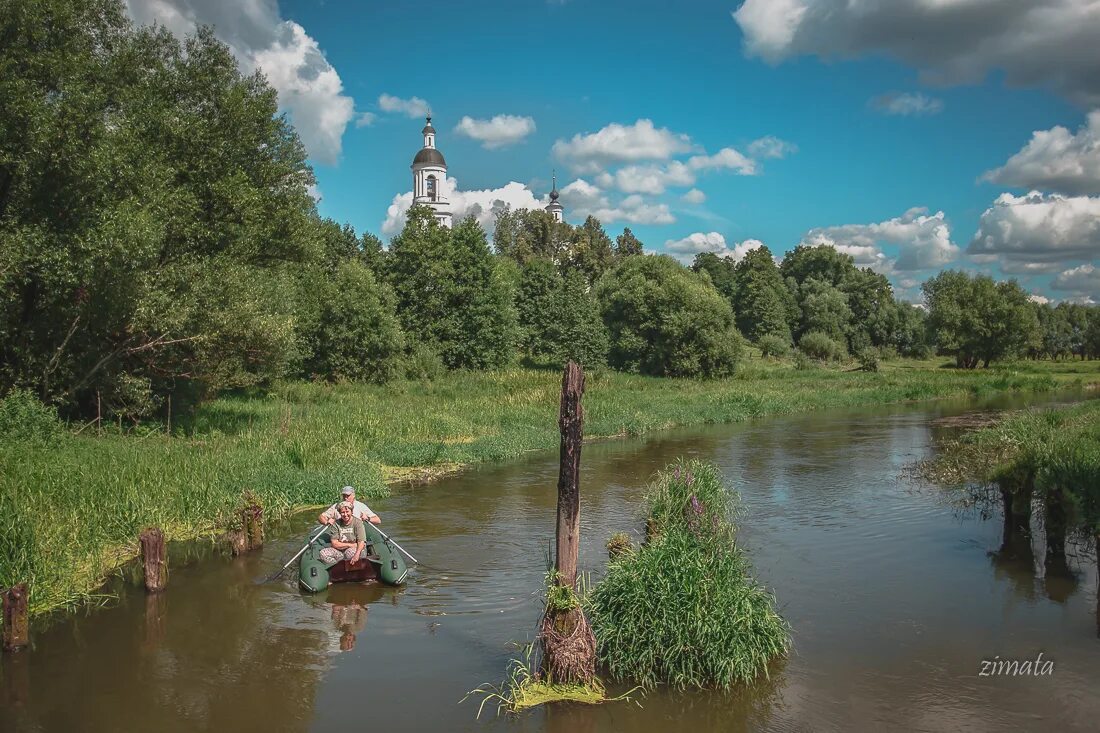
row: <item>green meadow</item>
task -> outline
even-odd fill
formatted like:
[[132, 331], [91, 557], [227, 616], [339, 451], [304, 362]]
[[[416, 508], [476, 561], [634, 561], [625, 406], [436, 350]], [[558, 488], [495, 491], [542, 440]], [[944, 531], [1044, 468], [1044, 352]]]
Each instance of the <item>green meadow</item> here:
[[[298, 510], [332, 501], [338, 486], [353, 484], [369, 499], [406, 480], [426, 480], [471, 465], [514, 458], [529, 451], [557, 449], [558, 371], [517, 368], [486, 372], [454, 372], [434, 381], [403, 381], [381, 386], [293, 382], [263, 390], [226, 396], [205, 404], [184, 422], [98, 430], [95, 425], [70, 425], [48, 440], [0, 440], [0, 586], [29, 582], [33, 615], [95, 600], [106, 579], [136, 555], [138, 533], [147, 526], [161, 526], [171, 541], [213, 537], [233, 527], [246, 495], [260, 502], [269, 521], [280, 522]], [[662, 379], [597, 370], [587, 375], [585, 436], [590, 440], [642, 435], [678, 426], [736, 422], [753, 418], [835, 408], [1015, 392], [1035, 392], [1100, 383], [1100, 362], [1020, 363], [980, 371], [943, 368], [943, 361], [889, 361], [875, 373], [833, 368], [794, 369], [790, 364], [753, 358], [743, 363], [735, 377], [718, 380]]]

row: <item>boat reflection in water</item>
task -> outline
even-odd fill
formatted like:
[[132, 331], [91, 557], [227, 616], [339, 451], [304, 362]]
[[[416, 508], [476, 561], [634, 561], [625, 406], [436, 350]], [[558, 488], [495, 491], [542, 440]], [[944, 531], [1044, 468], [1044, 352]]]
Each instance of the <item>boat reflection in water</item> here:
[[343, 583], [335, 584], [318, 594], [303, 594], [303, 598], [319, 610], [327, 608], [331, 619], [328, 648], [332, 652], [346, 652], [354, 649], [359, 635], [365, 628], [370, 604], [382, 600], [386, 594], [387, 587], [378, 583]]

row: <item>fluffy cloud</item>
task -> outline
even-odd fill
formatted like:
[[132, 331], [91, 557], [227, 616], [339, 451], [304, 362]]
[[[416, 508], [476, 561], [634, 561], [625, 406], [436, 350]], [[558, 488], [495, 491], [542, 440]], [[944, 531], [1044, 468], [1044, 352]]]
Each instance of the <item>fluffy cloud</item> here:
[[276, 0], [240, 0], [230, 3], [219, 0], [127, 0], [128, 13], [139, 24], [159, 23], [181, 37], [194, 32], [199, 24], [213, 25], [218, 38], [230, 47], [245, 74], [260, 69], [278, 93], [281, 108], [288, 112], [311, 158], [324, 164], [333, 164], [339, 159], [343, 133], [355, 114], [353, 99], [343, 94], [342, 82], [337, 72], [325, 58], [316, 41], [297, 23], [282, 19]]
[[1002, 193], [981, 216], [978, 229], [966, 251], [975, 261], [984, 262], [999, 260], [1003, 269], [1013, 273], [1055, 272], [1068, 261], [1093, 259], [1100, 250], [1100, 197], [1070, 197], [1033, 191], [1026, 195], [1017, 197], [1009, 193]]
[[1052, 190], [1071, 195], [1100, 194], [1100, 109], [1089, 113], [1086, 123], [1074, 134], [1064, 127], [1056, 126], [1049, 130], [1035, 131], [1027, 145], [1008, 160], [1002, 167], [989, 171], [982, 176], [982, 180], [1030, 189]]
[[[841, 252], [852, 256], [858, 266], [871, 268], [883, 273], [916, 271], [942, 267], [955, 259], [961, 250], [951, 240], [950, 228], [942, 211], [930, 216], [926, 208], [918, 207], [909, 210], [902, 215], [879, 223], [846, 225], [818, 228], [809, 231], [802, 239], [801, 244], [812, 246], [832, 246]], [[882, 247], [886, 244], [896, 246], [899, 251], [897, 257], [892, 259], [883, 252]]]
[[520, 141], [525, 137], [536, 130], [534, 118], [509, 115], [497, 115], [487, 120], [475, 119], [465, 115], [455, 128], [455, 132], [481, 142], [483, 147], [487, 149], [494, 149], [508, 146]]
[[636, 224], [660, 225], [673, 223], [675, 219], [667, 205], [649, 202], [639, 195], [635, 194], [626, 197], [616, 205], [612, 204], [609, 198], [601, 188], [582, 179], [577, 179], [561, 189], [560, 200], [566, 208], [566, 213], [571, 219], [580, 220], [592, 214], [605, 224], [619, 221]]
[[706, 199], [705, 193], [698, 189], [694, 188], [684, 194], [681, 198], [684, 202], [691, 204], [702, 204]]
[[854, 2], [850, 0], [747, 0], [732, 14], [743, 34], [745, 52], [773, 63], [806, 53], [829, 58], [884, 53], [917, 67], [925, 81], [938, 84], [967, 83], [982, 80], [991, 70], [1002, 69], [1009, 84], [1023, 86], [1047, 86], [1088, 108], [1100, 104], [1100, 58], [1094, 50], [1100, 33], [1100, 7], [1092, 0], [896, 0], [889, 2]]
[[873, 98], [869, 103], [871, 107], [885, 114], [901, 116], [919, 116], [936, 114], [942, 111], [944, 106], [942, 100], [928, 96], [920, 92], [912, 93], [900, 93], [892, 92]]
[[1055, 289], [1070, 292], [1066, 301], [1091, 305], [1100, 302], [1100, 268], [1092, 264], [1086, 264], [1063, 271], [1057, 276], [1050, 285]]
[[[468, 216], [474, 216], [488, 233], [493, 230], [497, 213], [507, 208], [516, 209], [540, 209], [546, 206], [548, 199], [538, 199], [526, 185], [516, 182], [510, 182], [501, 188], [465, 191], [460, 190], [456, 179], [448, 177], [441, 185], [441, 193], [450, 202], [453, 219], [457, 221]], [[395, 195], [387, 211], [387, 215], [382, 227], [383, 235], [390, 236], [399, 233], [404, 226], [407, 213], [412, 204], [413, 196], [411, 191]]]
[[356, 116], [355, 125], [358, 128], [372, 125], [377, 119], [377, 115], [371, 112], [363, 112]]
[[380, 108], [385, 112], [398, 113], [403, 114], [410, 118], [425, 117], [430, 111], [430, 106], [428, 102], [420, 98], [414, 96], [408, 99], [404, 99], [384, 93], [379, 96], [378, 103]]
[[672, 132], [666, 128], [656, 128], [650, 119], [640, 119], [632, 125], [610, 124], [594, 133], [574, 135], [570, 141], [559, 140], [554, 143], [553, 150], [556, 157], [579, 172], [595, 172], [608, 165], [651, 160], [667, 160], [675, 155], [689, 152], [695, 148], [687, 135]]
[[742, 175], [754, 175], [756, 171], [756, 165], [754, 161], [732, 148], [727, 147], [712, 155], [702, 155], [692, 156], [687, 163], [696, 170], [716, 169], [731, 169]]
[[769, 135], [755, 140], [750, 143], [747, 148], [750, 156], [754, 158], [762, 158], [781, 159], [798, 151], [798, 147], [793, 143], [782, 140], [774, 136]]
[[651, 165], [639, 166], [628, 166], [617, 170], [613, 176], [609, 174], [602, 174], [597, 180], [607, 185], [613, 183], [624, 193], [641, 193], [657, 195], [662, 193], [670, 186], [686, 187], [695, 184], [695, 173], [690, 167], [679, 161], [673, 161], [664, 167]]
[[736, 244], [732, 247], [728, 245], [723, 235], [717, 232], [696, 232], [678, 240], [667, 240], [664, 245], [665, 251], [685, 264], [690, 264], [694, 259], [696, 255], [705, 252], [711, 252], [720, 257], [728, 256], [737, 261], [743, 258], [748, 251], [764, 245], [761, 241], [754, 239], [748, 239]]

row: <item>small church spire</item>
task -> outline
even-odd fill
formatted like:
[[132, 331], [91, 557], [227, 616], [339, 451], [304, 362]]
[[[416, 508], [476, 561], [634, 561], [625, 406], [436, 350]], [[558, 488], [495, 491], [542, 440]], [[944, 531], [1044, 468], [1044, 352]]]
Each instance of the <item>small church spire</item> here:
[[544, 209], [550, 213], [556, 223], [560, 223], [564, 221], [564, 210], [562, 204], [558, 201], [559, 193], [556, 187], [556, 170], [553, 170], [552, 177], [552, 189], [549, 195], [550, 202]]

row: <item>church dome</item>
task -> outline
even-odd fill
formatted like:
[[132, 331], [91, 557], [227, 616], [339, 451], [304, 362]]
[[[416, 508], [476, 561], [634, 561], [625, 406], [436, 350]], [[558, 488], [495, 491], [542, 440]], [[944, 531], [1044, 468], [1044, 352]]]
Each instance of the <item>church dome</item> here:
[[420, 150], [414, 158], [413, 165], [424, 164], [431, 164], [446, 167], [446, 163], [444, 157], [438, 149], [425, 147]]
[[426, 117], [426, 124], [422, 131], [422, 134], [435, 134], [436, 131], [431, 122], [431, 117], [430, 115]]

